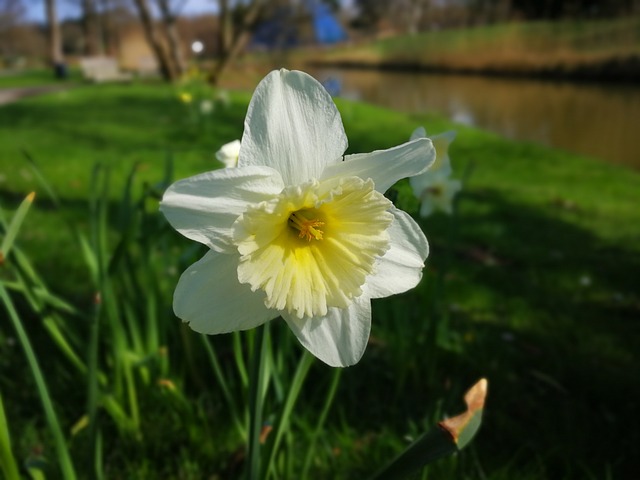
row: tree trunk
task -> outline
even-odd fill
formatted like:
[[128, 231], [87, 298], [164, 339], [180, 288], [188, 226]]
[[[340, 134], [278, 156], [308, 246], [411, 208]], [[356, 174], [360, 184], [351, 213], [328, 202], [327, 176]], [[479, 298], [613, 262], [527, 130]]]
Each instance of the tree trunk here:
[[[226, 45], [220, 44], [219, 58], [210, 75], [210, 84], [216, 85], [224, 71], [231, 61], [235, 59], [245, 46], [249, 39], [251, 28], [258, 17], [264, 4], [264, 0], [253, 0], [248, 7], [240, 25], [230, 44]], [[225, 35], [225, 31], [231, 31], [231, 15], [227, 12], [225, 16], [221, 15], [219, 28], [223, 31], [221, 35]]]
[[90, 56], [101, 55], [103, 52], [102, 43], [100, 39], [98, 19], [97, 14], [95, 0], [83, 0], [83, 20], [84, 46], [84, 51], [85, 55]]
[[176, 23], [176, 15], [173, 14], [170, 9], [168, 0], [156, 0], [162, 16], [168, 45], [172, 61], [176, 70], [176, 74], [180, 76], [185, 72], [186, 68], [184, 56], [182, 50], [182, 45]]
[[147, 40], [158, 62], [163, 78], [168, 81], [174, 81], [178, 79], [178, 72], [156, 28], [152, 18], [148, 4], [146, 0], [134, 0], [142, 23]]
[[45, 4], [49, 38], [50, 54], [50, 61], [53, 68], [55, 76], [58, 78], [66, 78], [66, 71], [62, 51], [62, 47], [60, 25], [57, 18], [56, 8], [56, 4], [55, 0], [46, 0]]

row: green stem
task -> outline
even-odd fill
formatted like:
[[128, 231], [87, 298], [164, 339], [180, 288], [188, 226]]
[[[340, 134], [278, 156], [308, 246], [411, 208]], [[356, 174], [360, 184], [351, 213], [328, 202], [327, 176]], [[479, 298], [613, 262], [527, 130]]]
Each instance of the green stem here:
[[2, 397], [0, 394], [0, 471], [4, 472], [5, 478], [8, 480], [20, 480], [20, 476], [17, 464], [11, 448], [11, 443], [9, 429], [4, 410], [2, 401]]
[[314, 358], [306, 349], [297, 367], [297, 368], [291, 383], [288, 388], [288, 393], [283, 407], [277, 421], [276, 430], [272, 436], [273, 440], [270, 446], [268, 458], [268, 462], [266, 471], [269, 472], [274, 466], [275, 458], [282, 439], [284, 435], [288, 430], [292, 412], [310, 368], [313, 362]]
[[[101, 299], [96, 294], [94, 312], [93, 317], [90, 321], [90, 325], [89, 344], [87, 358], [87, 409], [89, 421], [89, 439], [92, 467], [97, 465], [96, 460], [98, 428], [97, 424], [98, 414], [99, 389], [98, 374], [99, 376], [98, 359], [99, 325], [101, 308]], [[101, 478], [100, 472], [95, 471], [97, 478]]]
[[247, 480], [258, 480], [260, 477], [260, 462], [261, 458], [260, 437], [262, 426], [263, 401], [264, 385], [266, 381], [267, 358], [266, 357], [268, 341], [268, 326], [265, 324], [257, 328], [253, 346], [254, 350], [251, 360], [251, 374], [249, 380], [249, 442], [248, 447], [246, 476]]
[[313, 457], [316, 442], [322, 431], [324, 424], [337, 390], [343, 369], [339, 368], [335, 368], [333, 371], [333, 377], [325, 402], [323, 409], [319, 417], [318, 422], [310, 440], [309, 441], [309, 445], [305, 459], [301, 478], [308, 478], [308, 473]]
[[70, 456], [66, 446], [66, 442], [52, 403], [44, 377], [38, 363], [36, 355], [32, 347], [27, 334], [23, 327], [18, 314], [10, 298], [2, 284], [0, 284], [0, 295], [11, 319], [26, 356], [29, 365], [35, 380], [38, 391], [49, 427], [53, 436], [63, 478], [66, 480], [75, 480], [76, 476]]
[[237, 406], [227, 382], [216, 353], [213, 346], [206, 335], [201, 335], [201, 339], [203, 343], [218, 383], [232, 416], [233, 422], [242, 438], [246, 441], [247, 435], [247, 431], [238, 414]]

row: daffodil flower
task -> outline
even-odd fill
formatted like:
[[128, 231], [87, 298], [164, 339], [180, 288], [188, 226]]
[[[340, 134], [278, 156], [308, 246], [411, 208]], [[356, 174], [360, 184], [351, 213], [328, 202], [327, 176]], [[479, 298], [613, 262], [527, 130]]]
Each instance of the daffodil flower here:
[[420, 192], [419, 198], [421, 202], [420, 209], [420, 216], [426, 217], [438, 210], [451, 215], [453, 212], [453, 200], [462, 187], [461, 181], [440, 176], [431, 179], [427, 178], [425, 182], [421, 184], [416, 184], [416, 190]]
[[251, 100], [246, 117], [237, 168], [227, 168], [198, 175], [173, 183], [164, 195], [160, 208], [171, 224], [184, 236], [207, 245], [210, 250], [182, 274], [174, 294], [174, 312], [194, 330], [209, 335], [254, 328], [281, 315], [304, 347], [330, 366], [349, 366], [359, 361], [365, 349], [371, 328], [371, 300], [403, 292], [418, 284], [428, 252], [428, 241], [412, 217], [393, 206], [382, 194], [399, 179], [424, 172], [436, 156], [430, 139], [418, 139], [391, 149], [342, 157], [348, 144], [340, 116], [327, 91], [306, 73], [283, 70], [272, 72], [260, 82]]
[[199, 106], [201, 114], [206, 115], [210, 114], [213, 110], [214, 109], [214, 105], [213, 101], [208, 99], [205, 99], [200, 102]]
[[[456, 131], [448, 131], [434, 136], [428, 137], [424, 127], [419, 127], [414, 130], [409, 140], [414, 140], [420, 138], [429, 138], [432, 142], [436, 152], [436, 157], [433, 165], [422, 175], [429, 176], [441, 176], [445, 177], [451, 174], [452, 170], [448, 150], [456, 135]], [[415, 177], [414, 177], [410, 178], [411, 183]]]
[[235, 140], [224, 145], [217, 151], [215, 155], [217, 160], [224, 164], [228, 168], [236, 167], [238, 163], [238, 159], [240, 151], [240, 145], [241, 145], [239, 140]]
[[187, 92], [182, 92], [179, 94], [179, 98], [183, 103], [188, 104], [192, 102], [193, 98], [192, 94], [191, 94]]
[[[415, 196], [421, 201], [420, 212], [421, 217], [427, 217], [437, 210], [452, 214], [453, 210], [453, 199], [463, 186], [459, 180], [449, 178], [452, 172], [451, 164], [448, 152], [449, 146], [455, 138], [455, 131], [450, 131], [430, 137], [436, 151], [436, 157], [432, 166], [422, 174], [411, 177], [409, 181]], [[422, 127], [418, 127], [412, 134], [410, 139], [427, 138], [426, 130]]]

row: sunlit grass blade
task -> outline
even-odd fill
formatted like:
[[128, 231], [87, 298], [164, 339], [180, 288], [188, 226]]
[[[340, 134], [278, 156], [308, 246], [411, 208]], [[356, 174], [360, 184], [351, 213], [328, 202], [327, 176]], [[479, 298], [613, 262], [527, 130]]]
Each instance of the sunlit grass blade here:
[[31, 192], [21, 203], [15, 213], [9, 225], [8, 226], [1, 245], [0, 246], [0, 265], [2, 265], [7, 257], [11, 249], [25, 217], [35, 197], [35, 192]]
[[23, 327], [22, 322], [15, 308], [11, 299], [2, 284], [0, 284], [0, 297], [3, 302], [16, 331], [17, 335], [22, 346], [30, 368], [35, 380], [38, 392], [49, 428], [53, 436], [62, 475], [65, 480], [72, 480], [76, 478], [75, 471], [69, 454], [64, 436], [61, 428], [43, 375], [38, 362], [37, 358], [27, 334]]
[[5, 413], [1, 394], [0, 396], [0, 467], [6, 480], [19, 480], [20, 478], [19, 470], [12, 451], [9, 428]]
[[467, 445], [476, 434], [481, 424], [482, 413], [487, 392], [487, 383], [486, 379], [481, 379], [465, 394], [466, 411], [459, 415], [440, 422], [437, 429], [432, 429], [419, 438], [370, 480], [396, 480], [405, 478], [431, 462], [459, 451]]

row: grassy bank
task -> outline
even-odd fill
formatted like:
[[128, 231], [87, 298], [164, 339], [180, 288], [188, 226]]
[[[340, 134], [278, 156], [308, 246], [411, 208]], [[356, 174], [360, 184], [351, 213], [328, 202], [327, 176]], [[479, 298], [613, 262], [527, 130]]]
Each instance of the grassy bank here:
[[[640, 251], [640, 214], [637, 205], [640, 174], [580, 156], [523, 143], [511, 142], [479, 130], [457, 126], [437, 116], [414, 117], [367, 105], [338, 101], [352, 153], [386, 148], [405, 141], [416, 126], [425, 125], [431, 134], [453, 128], [459, 132], [450, 152], [456, 176], [466, 178], [455, 219], [438, 215], [421, 221], [432, 248], [421, 286], [407, 294], [374, 302], [372, 341], [360, 364], [345, 370], [312, 458], [311, 478], [364, 478], [436, 418], [459, 411], [461, 391], [482, 375], [490, 379], [490, 392], [484, 426], [471, 448], [432, 467], [422, 478], [631, 478], [638, 470], [636, 455], [640, 432], [628, 427], [640, 405], [638, 357], [640, 298], [637, 291]], [[180, 327], [171, 312], [172, 290], [180, 272], [197, 254], [161, 221], [153, 194], [130, 210], [145, 214], [133, 236], [119, 226], [123, 191], [137, 198], [163, 178], [167, 158], [172, 158], [174, 179], [218, 167], [212, 153], [223, 143], [240, 137], [249, 93], [232, 93], [230, 105], [202, 118], [177, 100], [176, 91], [168, 86], [133, 85], [90, 86], [7, 105], [0, 112], [0, 197], [3, 209], [13, 209], [30, 190], [38, 193], [18, 241], [54, 291], [71, 300], [82, 313], [65, 322], [83, 355], [94, 291], [90, 270], [69, 224], [92, 237], [90, 199], [97, 195], [91, 172], [96, 161], [110, 168], [107, 249], [113, 256], [122, 234], [134, 260], [151, 251], [150, 272], [124, 284], [121, 295], [140, 285], [141, 293], [122, 314], [125, 318], [152, 302], [165, 352], [160, 363], [157, 348], [136, 356], [128, 350], [120, 356], [130, 362], [136, 396], [123, 404], [139, 403], [137, 426], [132, 433], [103, 412], [103, 460], [109, 478], [236, 478], [242, 445], [198, 335]], [[18, 458], [29, 459], [38, 448], [51, 459], [54, 455], [23, 356], [3, 315], [0, 325], [0, 387]], [[41, 317], [30, 316], [28, 327], [40, 356], [74, 454], [85, 454], [87, 431], [68, 433], [85, 411], [83, 374], [75, 371], [41, 328]], [[306, 448], [334, 372], [316, 363], [312, 368], [313, 382], [304, 385], [281, 463], [284, 472], [299, 472], [302, 460], [297, 452]], [[277, 322], [272, 329], [282, 368], [293, 370], [300, 351], [287, 329]], [[225, 334], [211, 339], [226, 372], [236, 373], [231, 345], [237, 337]], [[56, 207], [25, 159], [25, 151], [59, 194], [60, 206]], [[117, 351], [120, 330], [102, 324], [100, 340], [105, 352]], [[403, 181], [395, 187], [399, 205], [415, 215], [418, 206]], [[131, 315], [147, 342], [148, 317]], [[119, 356], [105, 353], [99, 364], [108, 372]], [[287, 389], [281, 384], [268, 392], [275, 404]], [[127, 190], [127, 174], [137, 165], [132, 190]], [[105, 398], [118, 398], [118, 388], [104, 388]], [[158, 380], [170, 380], [174, 390], [159, 387]], [[230, 385], [234, 393], [243, 392], [239, 381]]]
[[449, 71], [453, 72], [480, 73], [586, 79], [619, 80], [631, 81], [640, 77], [640, 18], [614, 20], [517, 23], [502, 24], [482, 27], [425, 32], [414, 35], [385, 38], [370, 43], [356, 44], [327, 51], [307, 52], [303, 56], [315, 62], [357, 67]]

